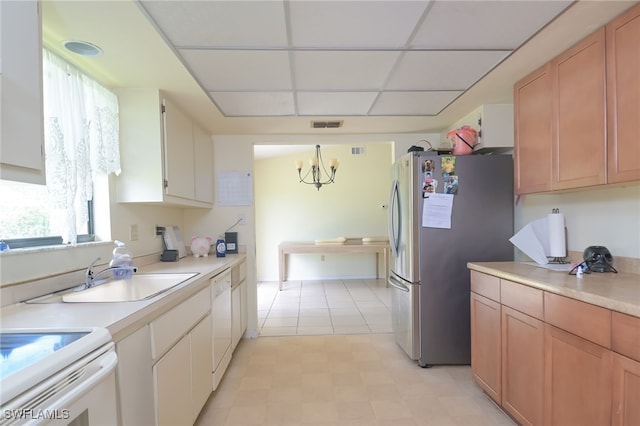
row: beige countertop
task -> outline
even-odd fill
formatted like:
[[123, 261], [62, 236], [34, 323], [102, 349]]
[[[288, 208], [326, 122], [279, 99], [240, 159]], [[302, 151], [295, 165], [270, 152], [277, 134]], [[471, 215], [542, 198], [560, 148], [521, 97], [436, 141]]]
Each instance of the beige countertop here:
[[219, 258], [212, 256], [197, 258], [189, 256], [175, 262], [160, 262], [140, 267], [137, 273], [153, 273], [157, 272], [174, 273], [198, 273], [198, 275], [171, 289], [155, 297], [143, 301], [110, 303], [58, 303], [36, 304], [19, 303], [3, 307], [0, 311], [0, 325], [2, 329], [15, 328], [59, 328], [82, 327], [102, 327], [108, 329], [115, 341], [122, 339], [158, 315], [168, 310], [208, 286], [210, 278], [239, 263], [246, 257], [243, 253]]
[[620, 312], [635, 316], [640, 318], [640, 275], [622, 272], [617, 273], [597, 273], [585, 274], [582, 278], [578, 278], [565, 272], [554, 271], [524, 263], [514, 262], [472, 262], [467, 265], [469, 269], [533, 287]]

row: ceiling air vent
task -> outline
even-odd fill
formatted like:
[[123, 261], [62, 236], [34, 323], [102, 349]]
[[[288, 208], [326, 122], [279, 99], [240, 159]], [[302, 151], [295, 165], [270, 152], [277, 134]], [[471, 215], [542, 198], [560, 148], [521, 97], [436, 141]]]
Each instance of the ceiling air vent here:
[[342, 127], [343, 121], [312, 121], [311, 124], [312, 124], [312, 128], [338, 128]]

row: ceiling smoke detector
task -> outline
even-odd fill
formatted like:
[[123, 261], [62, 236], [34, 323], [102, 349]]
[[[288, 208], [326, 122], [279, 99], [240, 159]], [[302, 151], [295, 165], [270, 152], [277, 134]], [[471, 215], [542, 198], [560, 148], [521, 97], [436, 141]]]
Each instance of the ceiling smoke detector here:
[[311, 122], [312, 128], [338, 128], [342, 127], [343, 123], [343, 121], [313, 121]]

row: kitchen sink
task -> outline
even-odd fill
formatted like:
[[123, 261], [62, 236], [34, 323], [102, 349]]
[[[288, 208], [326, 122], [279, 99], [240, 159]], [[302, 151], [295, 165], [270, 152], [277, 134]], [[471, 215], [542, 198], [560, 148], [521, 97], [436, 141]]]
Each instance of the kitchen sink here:
[[93, 287], [86, 289], [79, 287], [70, 290], [59, 292], [29, 300], [25, 303], [89, 303], [122, 302], [140, 301], [152, 298], [198, 275], [198, 273], [143, 273], [141, 274], [133, 274], [130, 279], [114, 279]]

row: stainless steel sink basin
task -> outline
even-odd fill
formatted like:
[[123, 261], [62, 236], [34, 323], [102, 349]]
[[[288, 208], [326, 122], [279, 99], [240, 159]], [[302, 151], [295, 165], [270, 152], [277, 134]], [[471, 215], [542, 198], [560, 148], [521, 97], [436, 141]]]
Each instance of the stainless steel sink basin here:
[[128, 280], [121, 279], [108, 281], [104, 283], [88, 289], [81, 289], [77, 287], [71, 290], [40, 297], [28, 301], [25, 303], [93, 303], [116, 302], [127, 302], [145, 300], [156, 296], [198, 275], [198, 273], [142, 273], [135, 274]]

